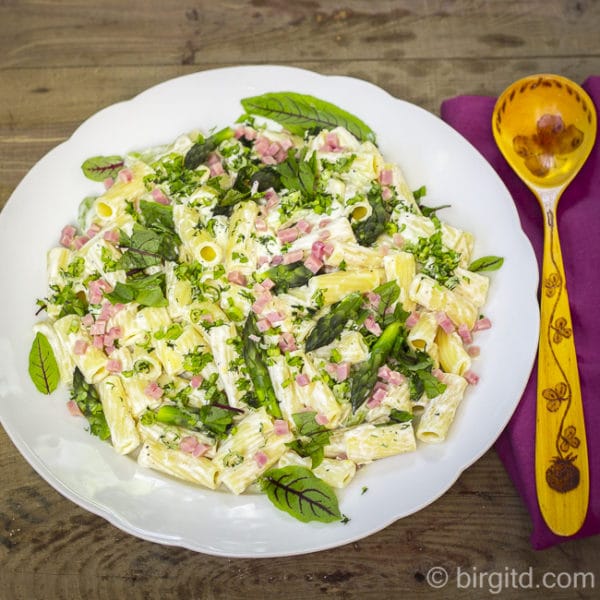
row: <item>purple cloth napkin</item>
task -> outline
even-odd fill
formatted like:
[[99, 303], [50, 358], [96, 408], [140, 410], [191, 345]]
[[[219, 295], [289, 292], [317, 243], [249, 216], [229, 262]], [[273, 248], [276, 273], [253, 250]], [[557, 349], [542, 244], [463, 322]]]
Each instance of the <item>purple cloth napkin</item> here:
[[[598, 313], [600, 296], [600, 133], [594, 148], [587, 162], [562, 197], [558, 210], [558, 223], [572, 314], [586, 424], [590, 472], [590, 501], [587, 517], [581, 530], [573, 538], [580, 538], [600, 533], [600, 320]], [[441, 117], [473, 144], [491, 164], [510, 191], [519, 214], [522, 227], [534, 247], [540, 269], [543, 240], [542, 215], [536, 201], [526, 186], [514, 173], [499, 151], [493, 139], [491, 124], [495, 98], [476, 96], [460, 96], [442, 102]], [[554, 535], [546, 525], [539, 510], [536, 494], [534, 463], [537, 361], [522, 398], [512, 418], [496, 444], [496, 449], [510, 476], [528, 508], [533, 524], [531, 543], [534, 548], [542, 549], [572, 538]], [[600, 77], [589, 77], [583, 86], [592, 99], [600, 116]]]

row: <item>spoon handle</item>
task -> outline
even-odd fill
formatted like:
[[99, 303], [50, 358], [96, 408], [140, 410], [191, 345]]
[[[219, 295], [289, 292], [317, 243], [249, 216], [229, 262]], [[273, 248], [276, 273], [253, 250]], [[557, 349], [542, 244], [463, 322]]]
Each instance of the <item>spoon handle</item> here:
[[572, 322], [556, 219], [556, 206], [558, 199], [556, 195], [552, 198], [540, 198], [544, 214], [544, 247], [542, 277], [540, 294], [541, 314], [538, 366], [535, 466], [537, 495], [541, 512], [549, 528], [557, 534], [565, 536], [575, 534], [581, 527], [587, 514], [589, 491], [589, 472], [585, 425]]

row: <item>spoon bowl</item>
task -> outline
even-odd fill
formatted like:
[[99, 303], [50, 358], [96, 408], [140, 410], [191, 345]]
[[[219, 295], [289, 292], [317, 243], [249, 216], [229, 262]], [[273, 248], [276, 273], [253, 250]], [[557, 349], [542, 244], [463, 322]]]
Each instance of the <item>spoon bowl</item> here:
[[562, 536], [572, 535], [580, 529], [586, 517], [589, 499], [589, 469], [585, 425], [574, 337], [556, 216], [558, 202], [563, 192], [584, 164], [595, 143], [597, 123], [594, 105], [585, 91], [573, 82], [561, 76], [542, 74], [524, 78], [514, 83], [502, 93], [495, 106], [492, 119], [493, 135], [500, 150], [511, 167], [536, 196], [543, 212], [544, 246], [540, 298], [540, 334], [538, 358], [535, 460], [536, 488], [540, 511], [549, 529]]

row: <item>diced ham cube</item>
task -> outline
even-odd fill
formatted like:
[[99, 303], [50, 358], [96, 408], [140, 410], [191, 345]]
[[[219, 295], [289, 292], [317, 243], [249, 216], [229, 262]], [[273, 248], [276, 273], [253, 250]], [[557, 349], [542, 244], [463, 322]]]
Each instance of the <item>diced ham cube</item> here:
[[273, 423], [274, 429], [274, 433], [277, 435], [285, 435], [289, 433], [289, 426], [288, 422], [282, 419], [275, 419]]
[[85, 340], [79, 339], [75, 342], [73, 351], [75, 355], [79, 355], [80, 356], [85, 354], [89, 346], [88, 342], [85, 341]]
[[463, 373], [463, 376], [467, 382], [471, 385], [476, 385], [479, 381], [479, 376], [472, 371], [468, 370]]
[[[112, 373], [120, 373], [122, 370], [122, 364], [121, 360], [115, 359], [109, 359], [107, 362], [106, 367], [107, 371], [111, 372]], [[106, 350], [108, 353], [108, 348]]]
[[285, 265], [300, 261], [304, 258], [304, 254], [303, 250], [294, 250], [296, 251], [289, 252], [283, 255], [282, 259], [282, 263]]
[[70, 400], [66, 403], [69, 413], [73, 416], [83, 416], [83, 414], [76, 402], [74, 400]]
[[241, 272], [236, 270], [237, 271], [231, 271], [227, 274], [227, 278], [229, 282], [234, 283], [241, 286], [245, 286], [247, 283], [247, 279], [245, 275]]
[[165, 205], [169, 205], [170, 204], [170, 200], [169, 199], [160, 188], [157, 187], [152, 190], [151, 194], [153, 198], [157, 203]]
[[148, 383], [144, 389], [145, 395], [149, 397], [155, 399], [160, 399], [163, 395], [164, 391], [159, 385], [156, 381]]
[[372, 315], [370, 315], [365, 319], [364, 324], [365, 328], [371, 333], [377, 336], [380, 336], [382, 332], [381, 328]]
[[323, 267], [323, 261], [318, 259], [311, 254], [304, 262], [304, 266], [308, 269], [315, 274]]
[[435, 313], [435, 317], [436, 321], [441, 328], [448, 334], [453, 333], [455, 329], [454, 325], [451, 320], [448, 316], [444, 311], [439, 311]]
[[491, 320], [489, 318], [485, 317], [478, 320], [475, 324], [472, 331], [479, 331], [491, 328], [492, 326]]
[[254, 459], [257, 464], [259, 467], [263, 467], [267, 464], [268, 460], [268, 457], [265, 453], [261, 451], [257, 451], [254, 455]]
[[196, 389], [201, 385], [204, 379], [203, 376], [198, 374], [191, 377], [190, 382], [191, 388], [192, 386], [195, 390]]
[[302, 387], [307, 386], [310, 382], [309, 376], [303, 373], [302, 374], [298, 374], [295, 378], [297, 385]]
[[471, 332], [466, 324], [460, 324], [457, 330], [459, 335], [462, 339], [465, 344], [471, 344], [473, 340], [471, 333]]
[[405, 325], [407, 329], [409, 329], [415, 326], [419, 320], [420, 319], [420, 315], [417, 311], [413, 311], [406, 320]]
[[393, 171], [389, 169], [385, 169], [381, 171], [379, 176], [379, 180], [382, 185], [391, 185], [393, 182]]

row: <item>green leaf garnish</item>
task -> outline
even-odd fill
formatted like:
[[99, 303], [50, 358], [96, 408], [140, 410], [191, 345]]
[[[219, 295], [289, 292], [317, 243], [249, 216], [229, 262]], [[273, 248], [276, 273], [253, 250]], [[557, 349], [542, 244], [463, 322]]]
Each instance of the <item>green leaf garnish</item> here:
[[503, 257], [491, 256], [485, 256], [476, 260], [469, 265], [468, 270], [475, 272], [484, 271], [494, 271], [499, 269], [503, 265], [504, 259]]
[[57, 361], [52, 348], [46, 336], [38, 331], [33, 341], [29, 356], [29, 374], [34, 384], [39, 391], [44, 394], [50, 394], [57, 388], [60, 378], [60, 374]]
[[293, 465], [267, 471], [260, 480], [261, 486], [271, 501], [276, 507], [303, 522], [317, 521], [327, 523], [341, 520], [342, 516], [339, 510], [337, 498], [332, 488], [316, 476], [308, 468]]
[[324, 455], [324, 447], [330, 442], [331, 431], [322, 425], [318, 424], [315, 418], [317, 413], [313, 411], [305, 411], [307, 412], [296, 413], [292, 415], [297, 431], [298, 438], [286, 444], [300, 456], [305, 457], [310, 457], [312, 461], [312, 468], [316, 468], [323, 461]]
[[97, 156], [87, 159], [81, 166], [83, 172], [86, 177], [92, 180], [101, 182], [109, 178], [115, 178], [124, 165], [124, 160], [121, 156], [115, 155], [110, 156]]
[[165, 276], [162, 272], [147, 276], [133, 278], [129, 278], [126, 284], [118, 282], [112, 292], [105, 294], [105, 296], [112, 304], [121, 303], [126, 304], [130, 302], [135, 301], [144, 306], [155, 307], [160, 307], [167, 306], [168, 302], [165, 296]]
[[332, 129], [338, 126], [344, 127], [360, 140], [375, 142], [376, 138], [374, 132], [359, 118], [329, 102], [317, 98], [313, 96], [291, 92], [275, 92], [242, 99], [241, 103], [247, 113], [251, 115], [263, 116], [281, 124], [292, 133], [302, 135], [308, 130]]
[[83, 375], [80, 370], [76, 368], [73, 375], [73, 379], [71, 395], [71, 399], [75, 401], [77, 405], [87, 420], [90, 426], [90, 433], [99, 437], [100, 439], [105, 440], [110, 437], [110, 431], [104, 413], [102, 404], [97, 391], [94, 385], [87, 383]]

